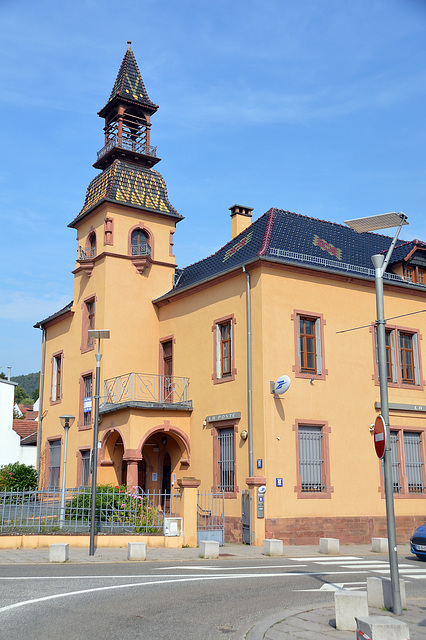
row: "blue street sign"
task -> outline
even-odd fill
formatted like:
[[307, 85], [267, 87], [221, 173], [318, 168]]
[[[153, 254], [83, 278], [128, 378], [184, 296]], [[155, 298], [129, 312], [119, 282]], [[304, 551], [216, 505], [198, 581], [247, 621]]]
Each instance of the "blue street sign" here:
[[263, 460], [261, 459], [257, 459], [257, 468], [260, 469], [263, 467]]
[[276, 478], [276, 486], [278, 487], [282, 487], [283, 485], [283, 478]]

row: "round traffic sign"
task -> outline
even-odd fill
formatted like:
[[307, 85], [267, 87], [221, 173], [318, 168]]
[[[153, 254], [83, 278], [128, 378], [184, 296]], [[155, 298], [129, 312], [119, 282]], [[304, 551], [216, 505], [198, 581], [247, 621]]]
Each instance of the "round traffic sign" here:
[[382, 416], [378, 415], [375, 421], [374, 430], [374, 444], [376, 453], [379, 459], [382, 459], [384, 455], [386, 442], [386, 431], [385, 422]]

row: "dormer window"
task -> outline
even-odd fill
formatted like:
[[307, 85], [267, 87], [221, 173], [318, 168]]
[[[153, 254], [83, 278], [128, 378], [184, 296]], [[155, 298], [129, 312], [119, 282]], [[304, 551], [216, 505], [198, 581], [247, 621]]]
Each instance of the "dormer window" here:
[[131, 256], [151, 256], [151, 248], [148, 242], [148, 237], [146, 233], [141, 229], [139, 228], [132, 231], [131, 238]]
[[404, 276], [406, 280], [410, 282], [417, 283], [425, 285], [426, 283], [426, 270], [425, 268], [410, 266], [406, 266], [404, 270]]

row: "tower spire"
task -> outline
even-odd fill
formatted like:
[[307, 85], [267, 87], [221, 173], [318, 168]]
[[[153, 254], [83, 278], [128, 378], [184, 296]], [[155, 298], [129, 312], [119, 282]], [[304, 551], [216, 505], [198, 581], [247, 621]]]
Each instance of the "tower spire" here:
[[98, 112], [99, 116], [105, 119], [105, 145], [98, 153], [94, 168], [106, 169], [117, 158], [125, 160], [148, 167], [152, 167], [160, 160], [157, 156], [157, 148], [150, 145], [151, 116], [157, 111], [158, 106], [150, 100], [129, 41], [127, 43], [127, 48], [107, 104]]

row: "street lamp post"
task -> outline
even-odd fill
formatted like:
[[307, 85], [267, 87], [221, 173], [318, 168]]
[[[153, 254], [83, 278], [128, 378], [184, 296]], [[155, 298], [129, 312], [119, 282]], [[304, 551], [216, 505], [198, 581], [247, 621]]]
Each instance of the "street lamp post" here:
[[90, 538], [89, 555], [94, 555], [95, 551], [95, 546], [94, 542], [95, 534], [96, 498], [97, 466], [98, 444], [99, 411], [100, 387], [100, 364], [102, 356], [100, 352], [100, 345], [101, 339], [110, 339], [110, 330], [88, 330], [88, 337], [94, 339], [98, 339], [98, 351], [96, 355], [96, 364], [95, 401], [95, 408], [93, 434], [92, 459], [91, 462], [91, 500], [90, 523]]
[[376, 323], [377, 327], [378, 363], [381, 414], [385, 424], [385, 448], [383, 470], [385, 490], [388, 544], [393, 610], [396, 615], [400, 615], [402, 611], [398, 565], [393, 491], [392, 468], [392, 460], [390, 440], [390, 429], [387, 374], [386, 337], [384, 306], [383, 278], [402, 226], [408, 224], [406, 214], [393, 212], [385, 214], [346, 221], [347, 225], [359, 233], [398, 226], [397, 230], [385, 257], [381, 254], [373, 255], [372, 260], [375, 272], [376, 307], [377, 317]]
[[66, 470], [67, 448], [68, 433], [69, 429], [72, 425], [74, 423], [75, 417], [71, 415], [66, 414], [59, 417], [60, 422], [65, 431], [64, 444], [64, 454], [63, 461], [62, 480], [61, 495], [60, 518], [60, 528], [62, 529], [64, 525], [65, 521], [65, 503], [66, 481]]

